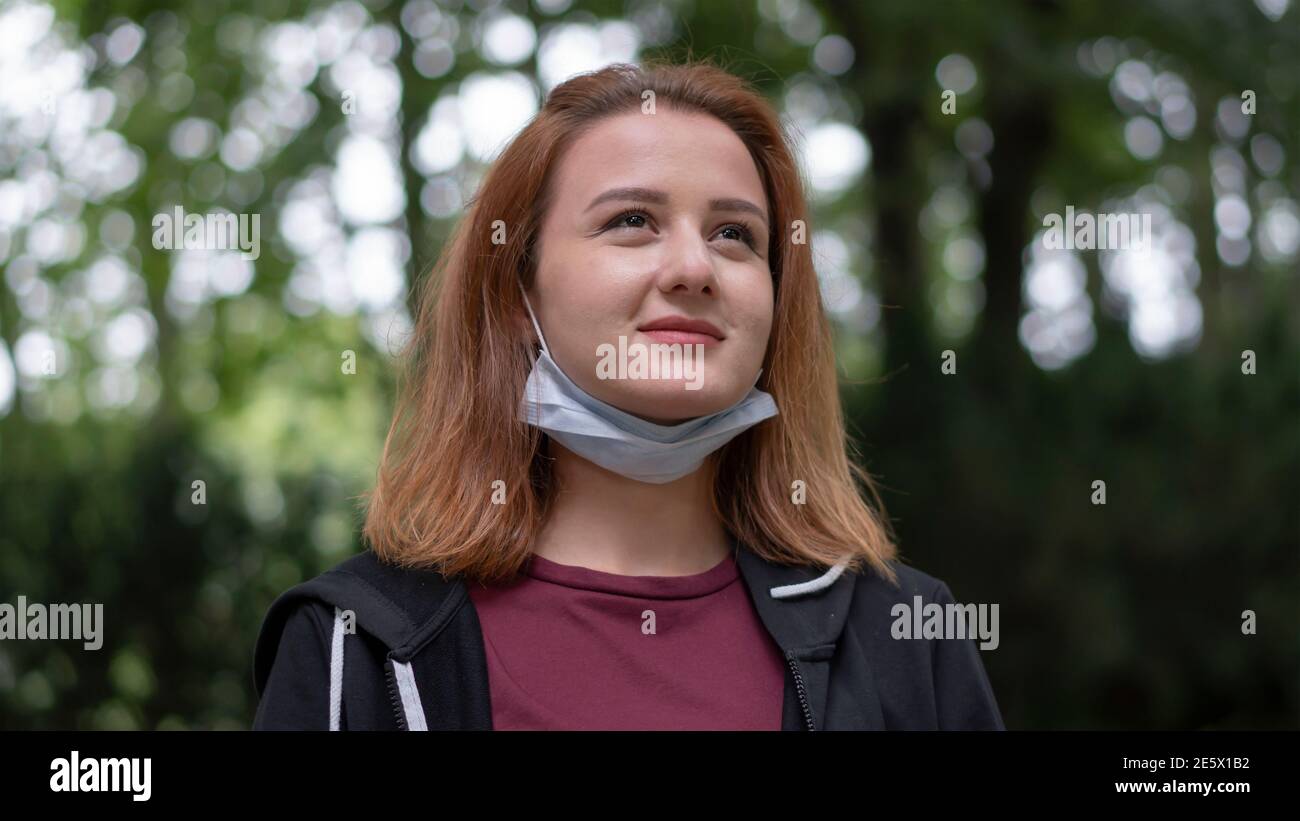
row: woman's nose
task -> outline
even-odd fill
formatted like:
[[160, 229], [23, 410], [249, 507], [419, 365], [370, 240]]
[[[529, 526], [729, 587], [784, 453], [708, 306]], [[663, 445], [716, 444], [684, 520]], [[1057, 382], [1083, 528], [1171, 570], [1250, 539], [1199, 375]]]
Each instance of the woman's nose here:
[[707, 240], [701, 237], [695, 231], [679, 230], [670, 242], [668, 251], [670, 258], [664, 267], [660, 285], [663, 290], [670, 291], [682, 286], [693, 292], [702, 292], [712, 287], [716, 274], [713, 256], [710, 251]]

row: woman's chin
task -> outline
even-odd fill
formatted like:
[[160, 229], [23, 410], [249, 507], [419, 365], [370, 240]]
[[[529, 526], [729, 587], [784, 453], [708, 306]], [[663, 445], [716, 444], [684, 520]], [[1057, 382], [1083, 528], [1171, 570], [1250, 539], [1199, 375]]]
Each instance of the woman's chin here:
[[681, 380], [658, 380], [654, 382], [634, 383], [625, 383], [616, 396], [605, 400], [628, 413], [661, 425], [671, 425], [715, 413], [728, 407], [744, 397], [729, 398], [718, 389], [723, 386], [703, 387], [697, 390], [689, 390], [689, 384]]

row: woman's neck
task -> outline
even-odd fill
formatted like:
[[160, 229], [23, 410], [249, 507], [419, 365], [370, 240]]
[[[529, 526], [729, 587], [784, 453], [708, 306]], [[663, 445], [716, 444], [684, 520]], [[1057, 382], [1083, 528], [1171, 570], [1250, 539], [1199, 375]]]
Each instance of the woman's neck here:
[[534, 546], [534, 553], [553, 561], [621, 575], [677, 576], [703, 573], [720, 563], [730, 551], [730, 541], [712, 503], [712, 474], [709, 460], [693, 473], [669, 483], [651, 484], [629, 479], [589, 462], [551, 440], [550, 444], [558, 490], [553, 506]]

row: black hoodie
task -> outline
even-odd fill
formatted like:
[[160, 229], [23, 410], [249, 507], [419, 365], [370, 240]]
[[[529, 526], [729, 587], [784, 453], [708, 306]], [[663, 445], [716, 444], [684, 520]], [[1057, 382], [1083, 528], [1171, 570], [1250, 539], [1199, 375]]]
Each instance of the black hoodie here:
[[[464, 581], [433, 572], [396, 568], [367, 551], [280, 595], [270, 607], [257, 641], [253, 671], [259, 702], [253, 729], [394, 730], [492, 729], [488, 674], [481, 627]], [[914, 597], [942, 606], [955, 601], [946, 583], [896, 561], [897, 587], [871, 571], [853, 572], [838, 566], [820, 574], [809, 568], [773, 564], [733, 540], [736, 559], [756, 612], [787, 660], [782, 730], [893, 729], [1005, 730], [979, 651], [973, 639], [893, 638], [894, 605], [914, 606]]]

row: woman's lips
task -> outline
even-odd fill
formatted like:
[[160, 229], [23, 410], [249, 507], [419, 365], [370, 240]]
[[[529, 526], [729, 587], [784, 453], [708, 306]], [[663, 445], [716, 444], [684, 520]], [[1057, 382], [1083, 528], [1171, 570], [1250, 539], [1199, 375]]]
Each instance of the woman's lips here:
[[710, 347], [720, 344], [721, 340], [709, 334], [679, 330], [661, 329], [663, 330], [654, 330], [640, 331], [645, 335], [660, 344], [704, 345]]

